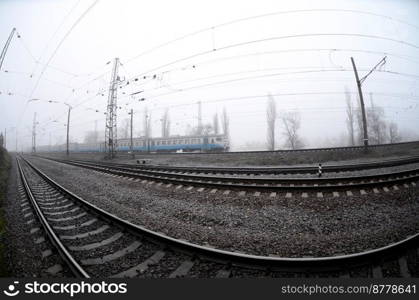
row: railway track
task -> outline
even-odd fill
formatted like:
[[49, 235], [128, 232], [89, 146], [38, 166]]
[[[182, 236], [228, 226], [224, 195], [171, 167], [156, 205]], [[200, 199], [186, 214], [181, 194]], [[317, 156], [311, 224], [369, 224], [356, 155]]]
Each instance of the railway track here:
[[259, 176], [255, 177], [244, 177], [211, 175], [193, 174], [186, 172], [177, 172], [157, 170], [146, 170], [139, 168], [126, 166], [117, 166], [99, 163], [62, 160], [53, 160], [55, 161], [89, 169], [97, 171], [139, 180], [163, 182], [173, 185], [190, 187], [197, 186], [203, 188], [210, 188], [213, 190], [234, 190], [277, 193], [287, 192], [289, 197], [291, 192], [303, 192], [306, 197], [308, 192], [317, 192], [319, 197], [323, 196], [322, 192], [331, 192], [334, 196], [338, 195], [339, 191], [343, 191], [352, 196], [354, 190], [362, 194], [367, 194], [367, 192], [379, 193], [378, 188], [382, 188], [385, 193], [391, 189], [396, 190], [415, 186], [419, 178], [419, 169], [415, 168], [408, 170], [371, 175], [353, 176], [344, 176], [324, 178], [312, 177], [314, 178], [279, 178], [263, 177]]
[[128, 222], [93, 205], [58, 184], [29, 162], [18, 159], [18, 166], [20, 177], [28, 199], [49, 240], [73, 274], [78, 277], [206, 277], [261, 277], [306, 276], [379, 277], [392, 276], [409, 277], [417, 270], [419, 253], [419, 233], [396, 243], [381, 248], [353, 254], [330, 257], [310, 258], [287, 258], [271, 256], [259, 256], [221, 250], [206, 246], [193, 244], [183, 240], [175, 239]]
[[[101, 164], [116, 167], [136, 168], [142, 170], [159, 171], [198, 174], [219, 174], [242, 175], [252, 176], [263, 175], [294, 174], [316, 174], [318, 170], [318, 166], [298, 166], [256, 167], [213, 167], [191, 166], [175, 166], [151, 165], [141, 164], [142, 159], [138, 159], [139, 165], [129, 164], [122, 164], [106, 162], [101, 162]], [[400, 166], [419, 162], [419, 156], [405, 157], [407, 158], [384, 160], [351, 164], [323, 164], [322, 168], [325, 173], [330, 172], [337, 173], [341, 172], [354, 171], [373, 169], [388, 167]], [[83, 163], [85, 161], [75, 160]]]

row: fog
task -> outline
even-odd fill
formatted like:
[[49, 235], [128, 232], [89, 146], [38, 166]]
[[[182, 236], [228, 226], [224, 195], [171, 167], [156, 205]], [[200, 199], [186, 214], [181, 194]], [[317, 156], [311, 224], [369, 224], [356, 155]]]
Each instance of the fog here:
[[83, 142], [88, 132], [97, 129], [103, 140], [105, 129], [105, 116], [110, 78], [114, 58], [118, 57], [121, 63], [118, 74], [121, 80], [118, 90], [118, 137], [124, 136], [123, 128], [130, 110], [134, 111], [134, 136], [144, 135], [143, 116], [146, 107], [151, 117], [152, 136], [161, 136], [161, 118], [168, 109], [171, 121], [170, 135], [183, 135], [198, 124], [198, 101], [202, 107], [202, 122], [212, 124], [215, 112], [219, 116], [226, 110], [230, 120], [230, 135], [232, 150], [267, 150], [267, 103], [270, 95], [274, 98], [278, 115], [275, 127], [276, 149], [286, 148], [280, 116], [288, 112], [298, 112], [301, 124], [299, 134], [305, 147], [347, 145], [345, 86], [350, 94], [353, 105], [357, 107], [358, 93], [350, 58], [354, 57], [360, 77], [365, 76], [386, 55], [385, 63], [370, 74], [362, 84], [366, 107], [373, 105], [383, 110], [383, 121], [396, 123], [405, 140], [416, 139], [419, 126], [419, 72], [419, 2], [414, 0], [288, 1], [185, 1], [139, 1], [1, 0], [0, 5], [0, 48], [4, 45], [13, 27], [18, 32], [12, 39], [0, 71], [0, 131], [7, 131], [7, 147], [10, 151], [30, 149], [34, 114], [37, 114], [37, 145], [65, 143], [68, 103], [71, 107], [70, 142]]

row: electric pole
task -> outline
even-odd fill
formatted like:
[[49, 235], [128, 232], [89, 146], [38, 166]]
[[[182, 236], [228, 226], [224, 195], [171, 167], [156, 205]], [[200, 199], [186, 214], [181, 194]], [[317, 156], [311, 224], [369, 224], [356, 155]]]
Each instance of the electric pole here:
[[32, 138], [32, 153], [35, 154], [36, 152], [36, 123], [37, 125], [36, 118], [36, 113], [35, 111], [33, 121]]
[[364, 147], [367, 148], [368, 146], [368, 138], [367, 121], [364, 102], [363, 97], [362, 88], [362, 84], [369, 75], [379, 66], [381, 66], [385, 64], [386, 60], [386, 55], [384, 58], [380, 60], [378, 64], [371, 69], [367, 75], [360, 79], [359, 78], [355, 63], [353, 57], [351, 57], [351, 60], [354, 72], [357, 85], [359, 94], [361, 108], [363, 127], [363, 139]]
[[198, 130], [198, 135], [201, 135], [202, 133], [202, 108], [201, 101], [198, 101], [198, 125], [197, 132]]
[[68, 110], [67, 127], [67, 131], [66, 148], [66, 155], [69, 156], [69, 134], [70, 122], [70, 118], [71, 108], [72, 108], [69, 104], [65, 103], [64, 104], [68, 106]]
[[95, 144], [96, 143], [98, 142], [98, 138], [97, 125], [97, 120], [95, 120], [95, 128], [94, 126], [95, 130], [94, 128], [95, 135], [94, 133], [95, 140]]
[[[15, 32], [16, 32], [16, 28], [13, 28], [4, 46], [0, 56], [0, 71], [2, 66], [2, 65], [6, 54], [11, 41]], [[18, 36], [17, 34], [18, 38], [20, 38], [19, 34]]]
[[117, 84], [119, 80], [118, 76], [119, 58], [115, 58], [113, 69], [112, 76], [109, 89], [107, 109], [106, 119], [105, 138], [105, 152], [107, 153], [107, 157], [110, 159], [114, 158], [117, 146]]
[[130, 113], [129, 113], [131, 117], [130, 120], [130, 151], [133, 158], [135, 157], [133, 151], [133, 109], [131, 109]]

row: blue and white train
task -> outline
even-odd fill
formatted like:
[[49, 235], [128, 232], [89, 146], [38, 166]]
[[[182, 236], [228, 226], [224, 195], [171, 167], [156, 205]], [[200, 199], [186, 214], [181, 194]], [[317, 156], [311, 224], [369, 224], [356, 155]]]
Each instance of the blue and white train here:
[[[151, 138], [147, 139], [143, 137], [133, 138], [133, 151], [136, 152], [224, 152], [229, 151], [229, 141], [225, 134], [210, 134], [203, 136], [173, 136], [165, 138]], [[100, 142], [98, 143], [70, 143], [69, 148], [70, 152], [105, 152], [105, 147], [104, 142]], [[37, 151], [42, 152], [59, 152], [66, 151], [66, 145], [44, 146], [37, 147]], [[117, 146], [117, 151], [124, 152], [130, 151], [130, 139], [118, 139]]]

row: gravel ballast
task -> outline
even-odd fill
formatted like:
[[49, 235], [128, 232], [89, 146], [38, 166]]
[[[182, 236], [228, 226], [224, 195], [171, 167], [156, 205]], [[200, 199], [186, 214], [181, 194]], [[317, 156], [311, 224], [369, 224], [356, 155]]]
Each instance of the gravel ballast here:
[[263, 193], [257, 197], [248, 193], [244, 196], [237, 196], [237, 191], [224, 196], [220, 190], [213, 194], [207, 189], [199, 193], [194, 189], [188, 191], [184, 188], [177, 189], [160, 185], [136, 182], [110, 176], [90, 170], [31, 157], [32, 162], [59, 183], [90, 202], [120, 217], [153, 230], [162, 232], [172, 237], [185, 239], [197, 244], [209, 244], [220, 249], [263, 255], [275, 254], [285, 257], [326, 256], [357, 252], [380, 247], [405, 238], [417, 232], [419, 228], [419, 203], [417, 186], [386, 193], [348, 196], [341, 193], [338, 198], [326, 195], [322, 198], [309, 197], [304, 199], [299, 196], [286, 198], [281, 195], [269, 198], [269, 193]]
[[[4, 204], [5, 216], [7, 224], [5, 235], [6, 247], [5, 255], [10, 277], [71, 277], [72, 275], [65, 267], [57, 273], [49, 271], [65, 265], [60, 256], [55, 252], [47, 257], [42, 257], [42, 252], [53, 248], [41, 229], [34, 233], [30, 231], [36, 228], [42, 228], [42, 226], [35, 217], [31, 204], [25, 205], [30, 208], [23, 211], [22, 203], [27, 202], [24, 192], [19, 192], [19, 178], [17, 172], [16, 160], [12, 157], [12, 166], [9, 181], [7, 198]], [[45, 242], [39, 243], [34, 242], [40, 238], [45, 238]], [[31, 216], [25, 217], [29, 212]], [[31, 219], [35, 220], [28, 224]]]

